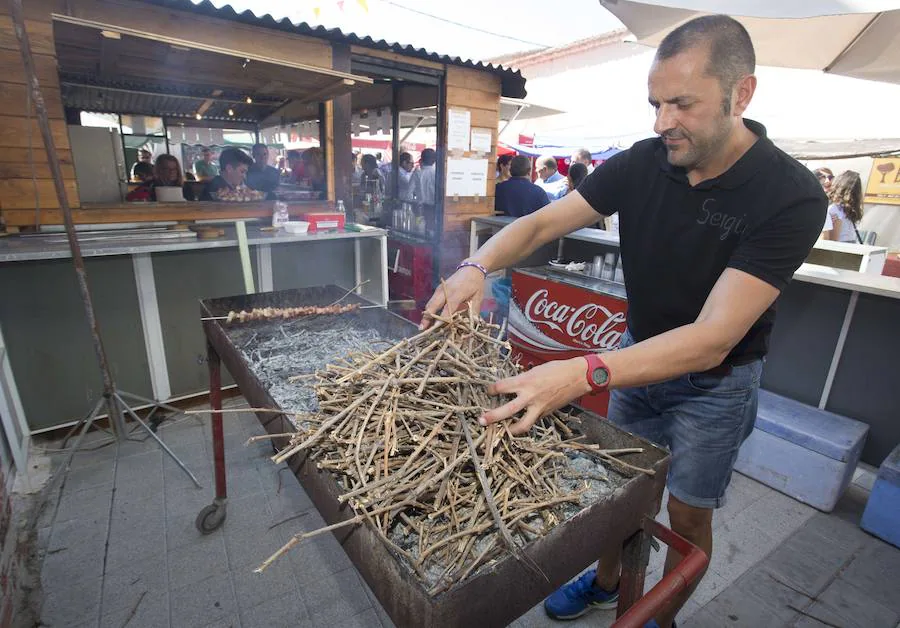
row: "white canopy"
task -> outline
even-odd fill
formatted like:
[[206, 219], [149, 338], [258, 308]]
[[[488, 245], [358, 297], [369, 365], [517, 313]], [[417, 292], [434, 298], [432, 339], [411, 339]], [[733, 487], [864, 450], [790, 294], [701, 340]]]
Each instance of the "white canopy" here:
[[707, 0], [600, 0], [601, 4], [622, 21], [641, 43], [655, 47], [671, 29], [697, 16], [713, 13], [724, 13], [735, 17], [748, 29], [755, 46], [758, 64], [762, 65], [821, 70], [825, 72], [878, 81], [900, 83], [900, 2], [886, 0]]

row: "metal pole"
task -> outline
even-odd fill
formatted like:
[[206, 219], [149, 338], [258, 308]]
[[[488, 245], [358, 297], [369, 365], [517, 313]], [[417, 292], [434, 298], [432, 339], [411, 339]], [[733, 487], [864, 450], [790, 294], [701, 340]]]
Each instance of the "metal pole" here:
[[9, 0], [12, 20], [18, 42], [31, 95], [37, 114], [37, 120], [44, 143], [58, 201], [63, 214], [66, 231], [76, 273], [80, 293], [90, 329], [96, 355], [102, 375], [105, 398], [110, 418], [119, 440], [124, 440], [126, 436], [121, 412], [113, 396], [115, 388], [100, 334], [88, 285], [87, 276], [66, 193], [57, 152], [51, 131], [45, 103], [36, 73], [28, 35], [25, 28], [22, 4], [22, 0]]

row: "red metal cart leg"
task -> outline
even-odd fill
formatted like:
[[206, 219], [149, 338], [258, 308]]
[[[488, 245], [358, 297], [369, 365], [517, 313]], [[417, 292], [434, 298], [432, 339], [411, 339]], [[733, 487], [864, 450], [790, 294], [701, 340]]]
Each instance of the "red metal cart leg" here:
[[[672, 598], [692, 584], [706, 569], [709, 559], [703, 551], [657, 521], [645, 516], [642, 529], [626, 543], [623, 555], [617, 621], [612, 625], [616, 628], [641, 628], [671, 602]], [[680, 555], [682, 559], [671, 572], [643, 596], [645, 570], [648, 561], [651, 536], [657, 538]]]
[[222, 406], [221, 383], [221, 362], [218, 354], [211, 344], [207, 343], [208, 364], [210, 385], [209, 390], [211, 413], [212, 438], [214, 458], [215, 488], [216, 492], [214, 502], [203, 509], [198, 515], [196, 521], [196, 526], [201, 533], [206, 534], [211, 533], [220, 527], [226, 518], [226, 504], [227, 498], [223, 426], [221, 410]]

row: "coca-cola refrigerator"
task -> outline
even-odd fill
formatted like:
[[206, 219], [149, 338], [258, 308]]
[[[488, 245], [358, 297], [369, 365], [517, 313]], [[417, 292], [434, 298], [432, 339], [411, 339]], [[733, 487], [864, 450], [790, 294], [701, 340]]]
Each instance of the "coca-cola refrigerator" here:
[[[550, 361], [609, 351], [617, 348], [626, 329], [627, 298], [624, 285], [613, 281], [585, 276], [547, 266], [543, 267], [517, 269], [512, 272], [512, 297], [510, 303], [508, 330], [514, 356], [527, 368]], [[607, 416], [609, 394], [586, 395], [575, 403], [602, 416]]]

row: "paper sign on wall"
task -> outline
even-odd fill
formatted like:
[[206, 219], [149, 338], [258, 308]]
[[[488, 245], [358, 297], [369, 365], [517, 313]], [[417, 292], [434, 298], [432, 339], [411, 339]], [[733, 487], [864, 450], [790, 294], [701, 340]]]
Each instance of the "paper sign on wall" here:
[[448, 109], [448, 150], [456, 150], [469, 151], [471, 121], [471, 112], [468, 110], [456, 109]]
[[448, 159], [446, 196], [485, 196], [487, 189], [487, 179], [488, 159], [456, 159]]
[[492, 131], [488, 128], [481, 128], [473, 127], [471, 131], [471, 151], [483, 153], [491, 153], [492, 149]]

